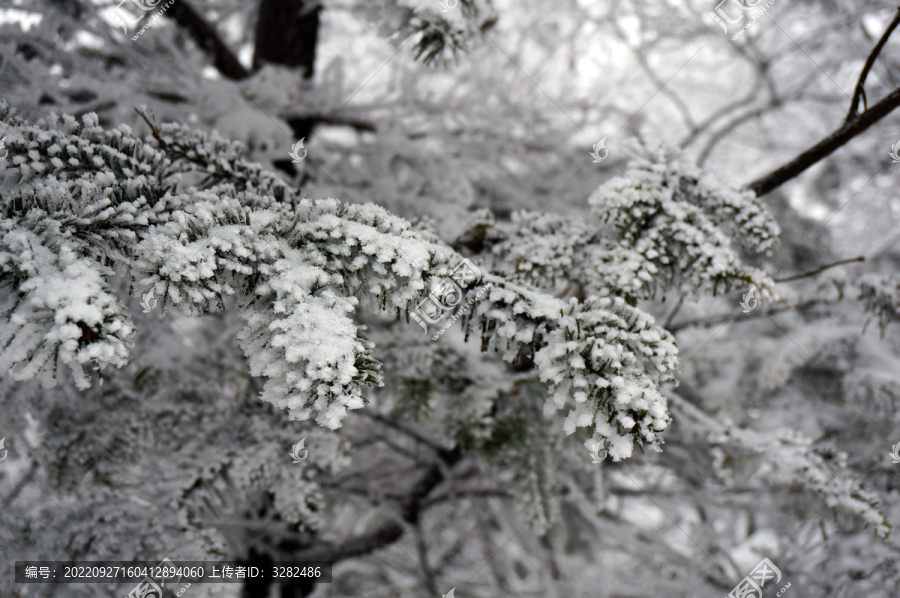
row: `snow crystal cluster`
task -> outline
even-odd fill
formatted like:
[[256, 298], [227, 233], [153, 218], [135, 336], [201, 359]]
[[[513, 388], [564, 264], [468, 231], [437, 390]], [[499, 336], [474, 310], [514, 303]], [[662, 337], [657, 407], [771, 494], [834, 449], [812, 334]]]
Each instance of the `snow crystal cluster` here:
[[691, 296], [721, 293], [755, 284], [765, 298], [772, 295], [773, 281], [763, 272], [746, 264], [741, 253], [764, 253], [775, 245], [780, 231], [775, 220], [753, 193], [734, 190], [676, 157], [661, 153], [638, 156], [624, 176], [614, 178], [600, 187], [589, 199], [595, 219], [583, 219], [543, 213], [536, 216], [517, 214], [516, 236], [508, 242], [495, 247], [495, 254], [504, 261], [510, 276], [521, 282], [541, 287], [554, 286], [558, 280], [577, 281], [586, 294], [623, 296], [635, 301], [675, 292]]
[[753, 193], [734, 190], [714, 180], [711, 176], [661, 151], [656, 155], [638, 159], [631, 164], [625, 176], [614, 178], [596, 191], [589, 201], [598, 217], [612, 228], [603, 247], [594, 253], [599, 262], [599, 276], [607, 284], [625, 294], [640, 297], [653, 297], [658, 290], [676, 289], [689, 294], [701, 292], [716, 294], [738, 287], [754, 285], [766, 296], [774, 284], [763, 272], [742, 263], [740, 249], [757, 253], [765, 252], [776, 243], [780, 230], [775, 220]]
[[550, 385], [550, 395], [545, 406], [545, 414], [551, 414], [568, 406], [566, 433], [573, 433], [576, 427], [586, 427], [594, 431], [594, 442], [606, 441], [611, 443], [610, 456], [617, 461], [631, 456], [635, 442], [659, 447], [659, 434], [669, 423], [665, 400], [659, 393], [659, 386], [673, 377], [677, 362], [677, 350], [674, 340], [668, 332], [654, 325], [653, 318], [619, 298], [590, 298], [581, 304], [574, 299], [568, 302], [509, 283], [497, 277], [485, 277], [492, 286], [467, 323], [480, 322], [483, 347], [495, 346], [510, 355], [533, 358], [541, 379]]

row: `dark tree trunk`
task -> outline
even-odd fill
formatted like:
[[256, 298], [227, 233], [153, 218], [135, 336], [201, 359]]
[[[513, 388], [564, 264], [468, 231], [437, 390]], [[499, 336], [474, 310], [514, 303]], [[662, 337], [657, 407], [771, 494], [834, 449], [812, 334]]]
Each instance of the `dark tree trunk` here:
[[[261, 0], [258, 13], [253, 64], [253, 69], [258, 70], [266, 63], [302, 69], [304, 79], [311, 79], [314, 74], [321, 6], [317, 0]], [[311, 135], [315, 120], [311, 118], [293, 118], [289, 122], [296, 139], [307, 138]], [[290, 160], [272, 162], [276, 167], [292, 175], [294, 169]]]
[[167, 10], [166, 14], [188, 32], [197, 45], [212, 58], [215, 67], [226, 77], [235, 81], [243, 79], [249, 76], [248, 72], [218, 35], [214, 26], [207, 22], [186, 0], [173, 3]]
[[[313, 593], [314, 585], [308, 578], [296, 578], [291, 581], [280, 586], [279, 594], [280, 598], [302, 598]], [[279, 551], [284, 554], [294, 554], [306, 547], [292, 540], [282, 540], [277, 546]]]
[[298, 579], [290, 583], [282, 586], [280, 594], [280, 598], [302, 598], [311, 594], [314, 588], [314, 584], [310, 581], [305, 579]]
[[[257, 579], [247, 579], [242, 586], [241, 598], [269, 598], [269, 589], [272, 583], [267, 577]], [[267, 555], [259, 553], [251, 549], [247, 561], [247, 566], [255, 566], [267, 572], [271, 571], [272, 559]]]
[[253, 69], [257, 70], [267, 63], [299, 68], [303, 70], [305, 79], [313, 78], [321, 7], [317, 0], [261, 0], [258, 14], [253, 65]]

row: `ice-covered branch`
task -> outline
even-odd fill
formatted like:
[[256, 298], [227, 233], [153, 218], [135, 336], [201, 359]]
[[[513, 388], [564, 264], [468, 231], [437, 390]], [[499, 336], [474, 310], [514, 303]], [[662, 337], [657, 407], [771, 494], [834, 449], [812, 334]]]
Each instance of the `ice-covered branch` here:
[[[278, 177], [243, 159], [240, 145], [176, 125], [158, 126], [148, 117], [153, 135], [145, 142], [123, 127], [106, 132], [90, 114], [81, 125], [70, 118], [31, 126], [8, 117], [1, 122], [11, 154], [13, 186], [5, 195], [4, 281], [13, 282], [5, 306], [12, 317], [0, 332], [5, 344], [0, 357], [6, 366], [25, 365], [19, 376], [41, 375], [50, 384], [57, 356], [75, 369], [91, 361], [98, 367], [124, 364], [132, 326], [125, 308], [107, 286], [113, 267], [126, 274], [142, 295], [151, 292], [163, 310], [174, 309], [193, 316], [225, 308], [230, 297], [240, 309], [246, 325], [238, 336], [253, 375], [267, 378], [261, 397], [301, 420], [313, 417], [323, 426], [338, 428], [348, 410], [363, 407], [362, 387], [382, 384], [381, 368], [364, 328], [353, 320], [359, 305], [400, 315], [460, 265], [463, 258], [432, 235], [372, 204], [346, 204], [334, 199], [302, 199]], [[634, 441], [656, 446], [669, 418], [658, 387], [671, 377], [677, 359], [674, 341], [650, 317], [621, 297], [593, 297], [584, 302], [568, 301], [490, 274], [490, 291], [479, 296], [467, 324], [480, 332], [482, 349], [501, 346], [532, 357], [552, 393], [547, 412], [568, 406], [575, 427], [591, 427], [595, 439], [608, 441], [615, 460], [631, 456]], [[76, 295], [54, 292], [63, 284], [81, 290]], [[39, 172], [46, 184], [35, 184]]]

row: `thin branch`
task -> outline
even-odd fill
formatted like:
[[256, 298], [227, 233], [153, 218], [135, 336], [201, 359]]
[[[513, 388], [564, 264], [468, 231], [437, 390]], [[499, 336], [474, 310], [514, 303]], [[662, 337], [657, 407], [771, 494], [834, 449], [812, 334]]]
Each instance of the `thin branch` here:
[[851, 258], [820, 266], [810, 271], [781, 278], [775, 278], [774, 282], [778, 283], [796, 280], [813, 276], [821, 272], [832, 268], [850, 263], [861, 262], [865, 261], [865, 256], [859, 256], [855, 258]]
[[400, 509], [399, 518], [392, 516], [370, 531], [351, 538], [338, 545], [322, 543], [306, 547], [292, 554], [291, 560], [318, 561], [330, 561], [334, 562], [350, 558], [366, 555], [392, 544], [401, 538], [405, 532], [404, 522], [411, 525], [417, 525], [423, 506], [430, 493], [445, 479], [439, 466], [435, 465], [427, 470], [425, 474], [413, 487], [407, 496], [398, 501]]
[[11, 505], [13, 501], [17, 498], [24, 486], [31, 480], [38, 468], [38, 464], [37, 461], [32, 461], [27, 472], [21, 477], [0, 504], [0, 511], [4, 510]]
[[897, 13], [876, 45], [868, 57], [862, 70], [853, 95], [851, 105], [845, 120], [846, 124], [857, 118], [860, 99], [866, 107], [866, 96], [864, 87], [865, 81], [870, 70], [882, 49], [887, 42], [894, 29], [900, 24], [900, 6]]
[[189, 34], [199, 48], [209, 55], [218, 71], [227, 78], [236, 81], [244, 79], [250, 76], [250, 72], [241, 64], [237, 57], [223, 41], [214, 27], [210, 24], [185, 0], [177, 0], [169, 8], [165, 14]]
[[428, 561], [428, 548], [420, 522], [416, 522], [414, 526], [416, 548], [421, 570], [423, 571], [425, 585], [429, 595], [435, 597], [438, 593], [434, 572], [431, 568]]
[[382, 434], [373, 434], [373, 440], [383, 443], [396, 452], [406, 457], [415, 462], [421, 462], [421, 454], [405, 448], [394, 442], [386, 436]]
[[357, 131], [372, 132], [377, 132], [376, 125], [371, 122], [351, 117], [344, 117], [332, 115], [320, 114], [311, 114], [302, 116], [287, 116], [283, 118], [293, 126], [291, 120], [309, 120], [316, 124], [348, 127]]
[[755, 102], [758, 94], [758, 79], [761, 77], [757, 77], [757, 81], [754, 81], [751, 94], [744, 97], [744, 98], [719, 109], [713, 113], [702, 122], [696, 125], [688, 134], [684, 139], [679, 142], [678, 147], [683, 149], [692, 143], [704, 132], [709, 128], [717, 121], [732, 112], [735, 112]]
[[700, 398], [695, 389], [686, 384], [681, 384], [680, 393], [670, 392], [667, 393], [666, 398], [671, 404], [696, 422], [712, 430], [719, 430], [722, 424], [708, 414], [702, 409], [693, 403]]
[[767, 114], [768, 112], [782, 104], [782, 101], [773, 99], [768, 102], [763, 106], [738, 116], [728, 122], [710, 136], [705, 146], [698, 156], [697, 161], [698, 166], [703, 166], [717, 145], [727, 136], [733, 133], [734, 129], [746, 122], [753, 119], [757, 119]]
[[[348, 474], [342, 474], [332, 479], [333, 481], [323, 480], [319, 483], [323, 486], [321, 487], [332, 488], [342, 487], [346, 489], [349, 483], [363, 478], [364, 481], [379, 480], [392, 476], [398, 476], [402, 478], [407, 474], [421, 470], [420, 464], [414, 464], [404, 468], [398, 468], [377, 472], [373, 472], [369, 470], [356, 471]], [[354, 448], [358, 449], [360, 445], [355, 443]]]
[[669, 332], [674, 333], [685, 328], [696, 327], [709, 327], [714, 326], [732, 321], [736, 323], [744, 322], [749, 320], [763, 318], [775, 314], [787, 311], [803, 311], [811, 308], [817, 305], [823, 305], [836, 303], [840, 300], [832, 299], [812, 299], [805, 302], [794, 304], [773, 307], [766, 310], [753, 311], [738, 318], [735, 317], [734, 313], [724, 314], [710, 318], [706, 318], [682, 322], [674, 324], [668, 328]]
[[868, 107], [863, 113], [857, 115], [860, 99], [865, 97], [864, 84], [869, 71], [888, 38], [900, 22], [900, 7], [898, 13], [870, 54], [860, 75], [851, 103], [850, 110], [842, 126], [789, 162], [749, 183], [746, 188], [755, 192], [758, 198], [765, 195], [788, 181], [798, 176], [806, 170], [828, 156], [886, 116], [900, 105], [900, 88], [896, 89], [872, 107]]
[[[478, 524], [479, 539], [481, 540], [482, 558], [486, 560], [491, 571], [495, 583], [500, 595], [514, 595], [510, 590], [507, 575], [502, 571], [499, 559], [492, 558], [496, 547], [490, 532], [502, 524], [494, 514], [490, 512], [487, 513], [479, 511], [476, 516], [476, 520]], [[490, 521], [487, 520], [490, 515]]]
[[681, 307], [684, 301], [685, 296], [686, 295], [682, 294], [679, 299], [676, 305], [667, 318], [663, 326], [664, 328], [668, 329]]
[[853, 138], [862, 133], [887, 115], [900, 105], [900, 89], [896, 89], [882, 100], [864, 112], [851, 122], [844, 125], [786, 164], [778, 168], [748, 184], [746, 188], [755, 192], [758, 197], [765, 195], [790, 180], [796, 177], [847, 143]]
[[409, 436], [418, 442], [427, 446], [434, 450], [440, 456], [445, 459], [451, 451], [420, 434], [416, 431], [394, 420], [379, 414], [369, 412], [366, 410], [361, 410], [362, 415], [385, 425], [403, 433]]
[[[670, 490], [653, 487], [640, 489], [614, 488], [609, 491], [612, 494], [618, 496], [643, 496], [645, 492], [655, 497], [685, 497], [685, 492], [681, 490]], [[757, 487], [745, 486], [737, 486], [735, 487], [721, 488], [716, 491], [722, 495], [742, 495], [751, 494], [759, 496], [766, 492], [772, 492], [771, 488], [762, 489]], [[707, 495], [706, 500], [711, 500]]]
[[676, 108], [681, 114], [687, 128], [692, 130], [696, 128], [696, 124], [693, 119], [688, 108], [678, 95], [667, 86], [665, 81], [661, 80], [653, 70], [647, 60], [643, 52], [643, 48], [631, 46], [628, 42], [628, 36], [621, 28], [615, 19], [610, 19], [608, 22], [612, 27], [619, 39], [625, 44], [635, 57], [638, 64], [653, 84], [654, 88], [659, 89], [661, 94], [668, 96]]
[[436, 496], [422, 503], [422, 509], [424, 510], [442, 502], [461, 497], [484, 498], [500, 498], [511, 499], [515, 496], [508, 491], [499, 489], [476, 489], [464, 490], [455, 490], [451, 493], [448, 493]]

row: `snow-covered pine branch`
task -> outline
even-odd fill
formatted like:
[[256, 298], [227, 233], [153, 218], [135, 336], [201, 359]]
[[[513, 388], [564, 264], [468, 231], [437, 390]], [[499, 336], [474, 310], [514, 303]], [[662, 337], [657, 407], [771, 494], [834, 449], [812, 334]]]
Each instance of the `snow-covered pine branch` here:
[[590, 297], [581, 304], [574, 298], [566, 301], [504, 281], [500, 276], [485, 276], [492, 289], [479, 298], [474, 290], [469, 293], [477, 305], [466, 320], [467, 330], [479, 329], [483, 348], [494, 347], [513, 358], [524, 356], [534, 361], [542, 381], [549, 383], [550, 391], [544, 410], [548, 415], [568, 407], [564, 429], [570, 435], [578, 427], [590, 427], [595, 434], [585, 445], [605, 440], [613, 460], [617, 461], [631, 456], [635, 441], [655, 446], [659, 443], [659, 433], [667, 427], [669, 419], [665, 400], [658, 391], [660, 385], [672, 379], [677, 363], [677, 350], [670, 334], [654, 324], [652, 317], [629, 304], [621, 297]]
[[672, 292], [694, 295], [705, 293], [714, 295], [754, 284], [765, 297], [771, 294], [773, 282], [765, 273], [744, 263], [740, 252], [763, 253], [775, 245], [780, 231], [773, 217], [753, 194], [732, 189], [663, 149], [654, 153], [638, 154], [624, 176], [616, 177], [601, 186], [588, 200], [598, 220], [588, 221], [551, 214], [541, 214], [524, 222], [522, 231], [513, 240], [496, 248], [512, 274], [521, 280], [542, 286], [565, 280], [579, 282], [588, 294], [611, 294], [638, 300]]
[[[881, 507], [881, 501], [876, 493], [868, 490], [848, 470], [847, 453], [836, 450], [831, 444], [818, 444], [795, 429], [779, 428], [762, 432], [717, 421], [683, 398], [676, 395], [670, 397], [676, 409], [695, 423], [688, 424], [707, 436], [707, 440], [713, 445], [713, 464], [716, 475], [728, 486], [736, 485], [738, 475], [749, 477], [757, 476], [769, 482], [788, 487], [796, 484], [818, 497], [836, 513], [844, 509], [862, 519], [878, 537], [884, 539], [890, 534], [891, 526]], [[742, 459], [738, 456], [753, 455], [753, 460]]]
[[[0, 130], [10, 151], [1, 227], [6, 233], [1, 275], [9, 289], [3, 307], [8, 319], [1, 332], [0, 361], [15, 370], [17, 379], [26, 380], [41, 372], [44, 384], [53, 385], [59, 360], [73, 368], [122, 366], [134, 327], [122, 302], [109, 291], [108, 281], [114, 270], [126, 275], [141, 292], [154, 291], [163, 310], [176, 309], [191, 316], [224, 308], [226, 298], [233, 297], [247, 322], [239, 336], [253, 375], [267, 377], [262, 397], [301, 421], [314, 416], [323, 427], [338, 428], [348, 410], [363, 407], [362, 387], [383, 383], [373, 345], [353, 317], [359, 304], [400, 314], [464, 259], [429, 233], [414, 230], [409, 223], [372, 204], [352, 205], [333, 200], [302, 199], [278, 178], [241, 158], [239, 145], [176, 125], [152, 126], [153, 135], [144, 142], [125, 127], [105, 131], [90, 114], [81, 126], [71, 116], [31, 125], [18, 121], [4, 106]], [[489, 275], [490, 292], [483, 294], [467, 325], [480, 331], [483, 350], [495, 346], [533, 355], [542, 379], [551, 385], [550, 413], [568, 405], [576, 426], [593, 427], [595, 442], [607, 438], [615, 461], [631, 455], [634, 440], [656, 446], [669, 418], [658, 386], [673, 376], [676, 348], [670, 335], [654, 325], [651, 317], [619, 298], [591, 299], [583, 303], [569, 302]], [[60, 291], [82, 285], [75, 300]], [[87, 377], [79, 373], [78, 384], [88, 385]], [[34, 180], [39, 174], [47, 184], [39, 187]]]
[[[884, 539], [890, 534], [891, 526], [881, 507], [881, 501], [876, 493], [865, 489], [862, 484], [847, 471], [847, 454], [827, 445], [814, 445], [813, 441], [795, 430], [783, 428], [766, 433], [729, 426], [722, 435], [713, 438], [714, 444], [755, 455], [759, 460], [757, 474], [769, 481], [785, 486], [798, 484], [822, 499], [827, 507], [837, 512], [844, 509], [862, 519], [878, 537]], [[717, 472], [732, 481], [737, 470], [724, 451], [718, 451], [715, 463]]]

